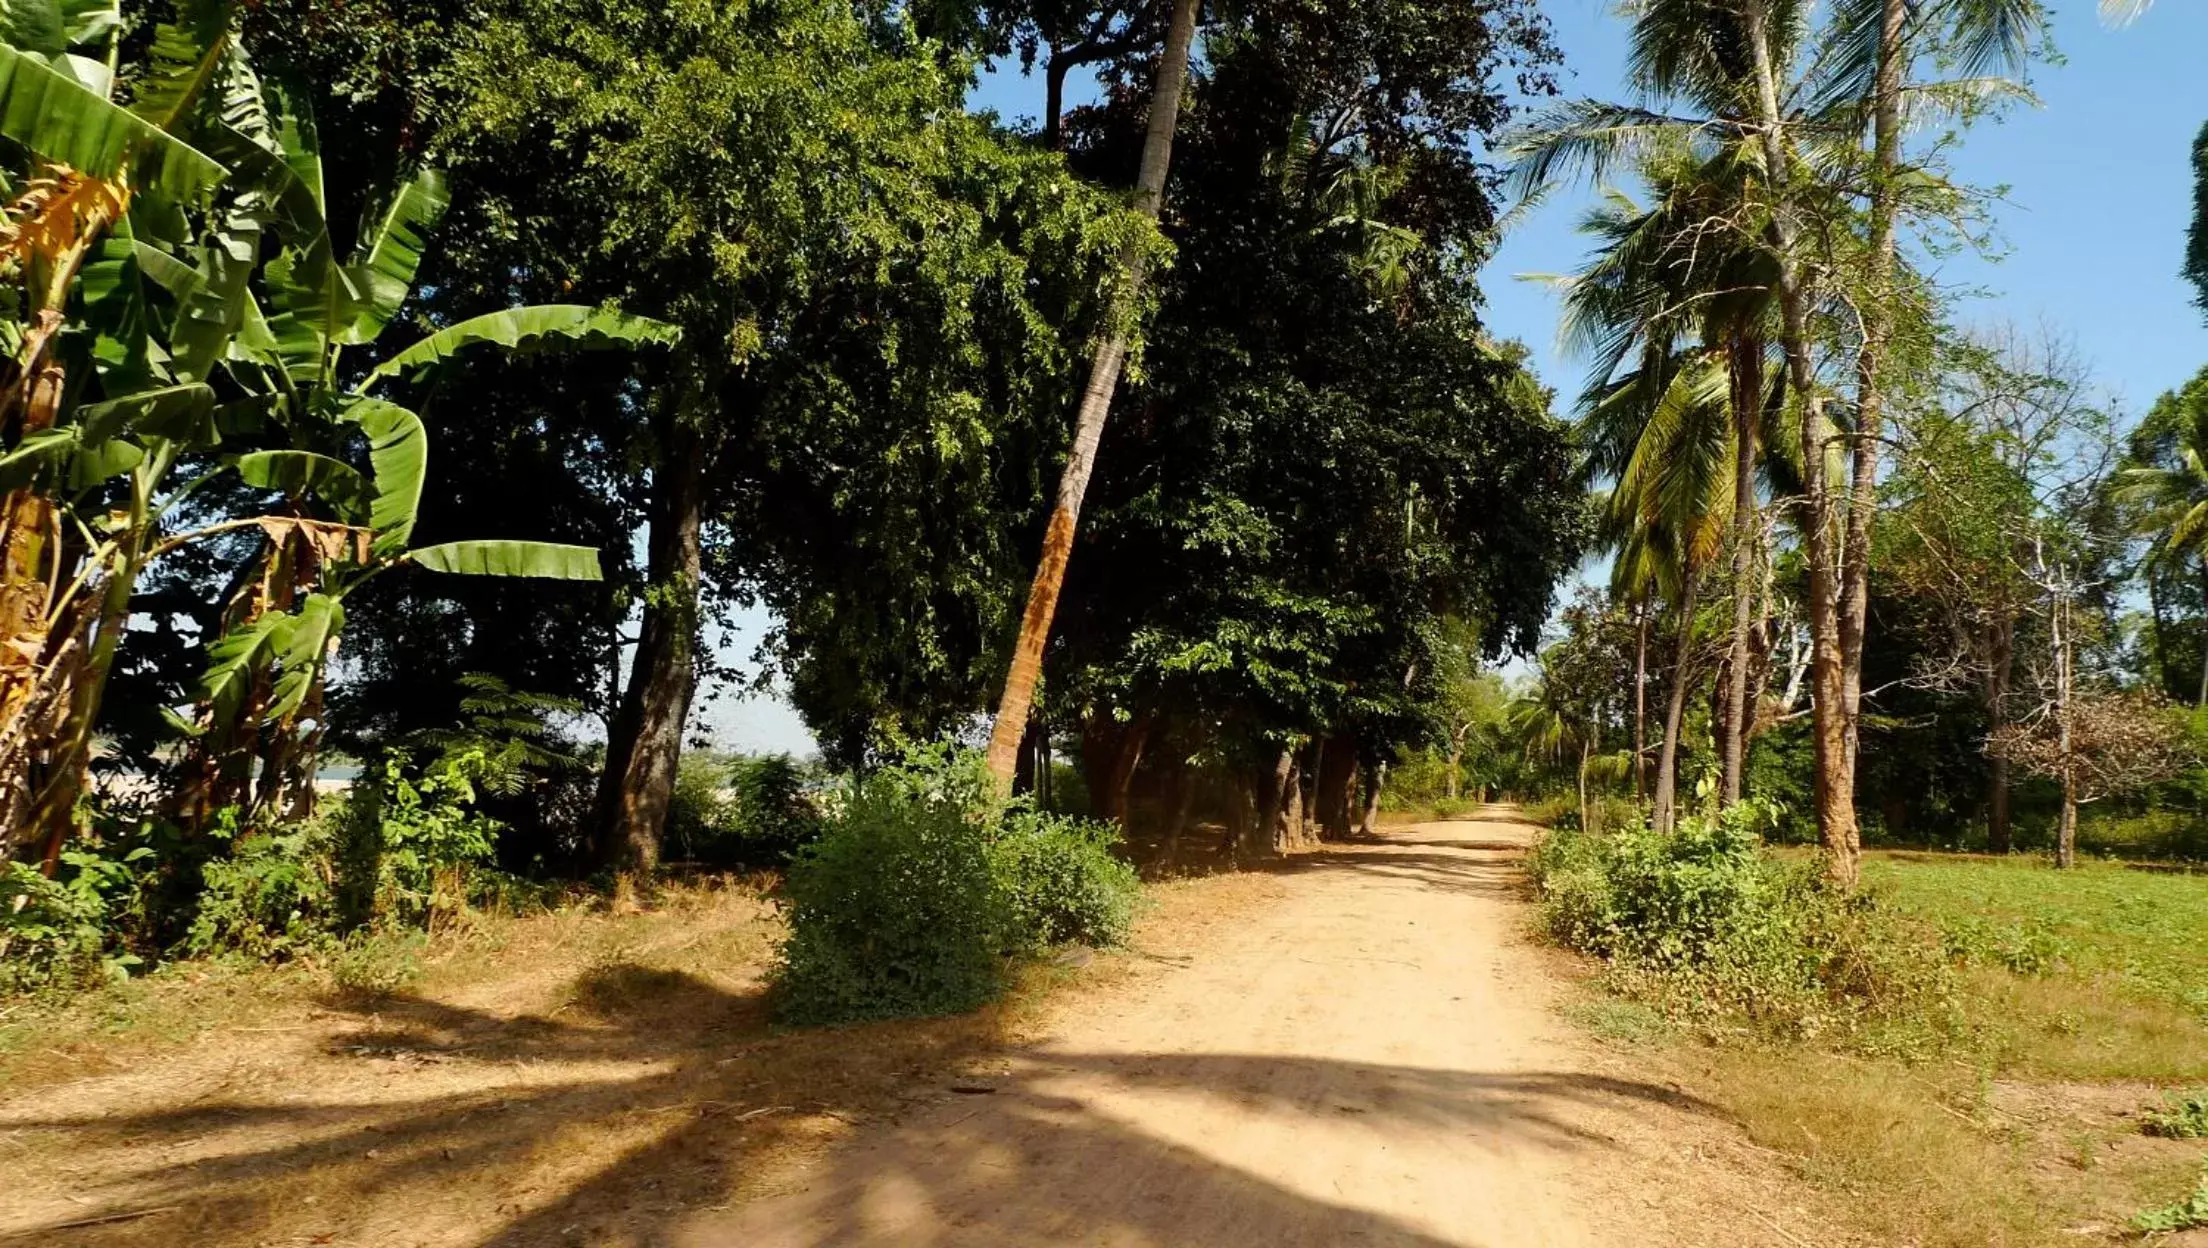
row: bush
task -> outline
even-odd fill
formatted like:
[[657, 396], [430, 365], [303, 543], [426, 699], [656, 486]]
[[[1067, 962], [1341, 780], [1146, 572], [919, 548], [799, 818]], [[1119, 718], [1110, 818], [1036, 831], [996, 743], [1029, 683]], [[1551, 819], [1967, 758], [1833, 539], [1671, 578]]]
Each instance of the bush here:
[[1035, 949], [1069, 943], [1106, 946], [1122, 943], [1131, 926], [1140, 883], [1133, 867], [1111, 853], [1118, 832], [1112, 824], [1080, 821], [1023, 810], [1011, 812], [992, 847], [993, 874], [1008, 903], [1012, 939]]
[[666, 839], [680, 859], [716, 867], [779, 867], [819, 834], [820, 817], [810, 798], [805, 770], [786, 754], [727, 758], [696, 750], [683, 756], [668, 816]]
[[121, 911], [142, 886], [136, 867], [153, 852], [140, 846], [117, 858], [104, 857], [97, 849], [79, 846], [61, 852], [56, 878], [48, 880], [35, 865], [18, 861], [0, 863], [0, 993], [16, 993], [51, 988], [71, 988], [126, 975], [139, 958], [111, 951], [111, 934]]
[[1132, 870], [1111, 856], [1112, 831], [1000, 800], [978, 755], [926, 750], [850, 782], [816, 840], [793, 858], [782, 894], [789, 927], [776, 980], [780, 1012], [790, 1022], [817, 1023], [952, 1012], [976, 1007], [999, 995], [1012, 959], [1070, 939], [1102, 944], [1123, 940], [1139, 889]]
[[1544, 925], [1559, 943], [1603, 958], [1619, 988], [1677, 1018], [1807, 1036], [1873, 1019], [1912, 1016], [1945, 999], [1948, 973], [1935, 932], [1923, 931], [1868, 893], [1843, 894], [1828, 887], [1812, 864], [1786, 865], [1767, 855], [1754, 829], [1769, 813], [1743, 804], [1716, 821], [1687, 818], [1668, 836], [1640, 826], [1606, 836], [1563, 830], [1546, 836], [1529, 860], [1541, 890]]

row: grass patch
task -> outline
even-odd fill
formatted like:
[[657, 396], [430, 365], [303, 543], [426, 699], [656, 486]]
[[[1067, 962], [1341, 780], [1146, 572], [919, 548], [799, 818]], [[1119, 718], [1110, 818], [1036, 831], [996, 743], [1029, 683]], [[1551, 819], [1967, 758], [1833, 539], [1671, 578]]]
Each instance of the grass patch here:
[[[1534, 862], [1558, 877], [1547, 884], [1549, 929], [1567, 943], [1605, 957], [1610, 1004], [1571, 1006], [1569, 1016], [1596, 1035], [1664, 1047], [1653, 1059], [1679, 1064], [1683, 1081], [1733, 1114], [1757, 1144], [1785, 1153], [1876, 1241], [1934, 1248], [2109, 1243], [2208, 1225], [2208, 1186], [2193, 1188], [2208, 1131], [2208, 1073], [2208, 877], [2096, 862], [2066, 873], [2029, 859], [1885, 853], [1868, 856], [1861, 908], [1838, 912], [1866, 926], [1774, 918], [1761, 899], [1776, 898], [1797, 915], [1818, 909], [1814, 893], [1789, 893], [1784, 872], [1809, 865], [1783, 853], [1756, 867], [1723, 843], [1652, 846], [1628, 834], [1605, 848], [1547, 849]], [[1903, 971], [1894, 993], [1833, 970]], [[1694, 1025], [1667, 1030], [1643, 1025], [1649, 1012]], [[1937, 978], [1919, 974], [1928, 958], [1946, 967]], [[1850, 1025], [1803, 1028], [1821, 1018]]]

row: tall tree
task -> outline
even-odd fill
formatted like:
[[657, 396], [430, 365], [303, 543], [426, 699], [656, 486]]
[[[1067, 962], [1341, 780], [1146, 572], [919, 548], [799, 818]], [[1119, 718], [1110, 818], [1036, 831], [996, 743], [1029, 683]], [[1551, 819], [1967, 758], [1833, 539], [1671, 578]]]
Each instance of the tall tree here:
[[[1000, 786], [1010, 790], [1021, 743], [1028, 731], [1028, 720], [1081, 509], [1134, 328], [1132, 324], [1152, 258], [1140, 245], [1130, 245], [1123, 257], [1109, 326], [1098, 340], [1074, 425], [1072, 449], [1065, 464], [992, 728], [987, 761]], [[1134, 210], [1152, 222], [1158, 219], [1188, 70], [1188, 56], [1196, 21], [1198, 0], [1175, 0], [1149, 103], [1149, 118], [1134, 190]]]
[[876, 21], [834, 2], [685, 11], [649, 18], [615, 0], [513, 0], [473, 33], [457, 60], [471, 91], [454, 104], [439, 133], [456, 164], [486, 173], [508, 219], [595, 241], [571, 251], [510, 254], [520, 275], [624, 300], [682, 324], [693, 347], [638, 406], [650, 432], [649, 565], [637, 647], [607, 750], [600, 846], [605, 860], [631, 872], [652, 867], [697, 678], [698, 629], [709, 573], [726, 593], [749, 593], [804, 540], [746, 484], [806, 453], [810, 498], [846, 499], [837, 464], [902, 452], [987, 460], [992, 429], [1061, 393], [1058, 337], [1099, 320], [1086, 298], [1044, 308], [1038, 301], [1089, 288], [1106, 255], [1147, 252], [1147, 226], [1066, 177], [1055, 157], [1027, 150], [963, 110], [964, 76], [893, 17]]

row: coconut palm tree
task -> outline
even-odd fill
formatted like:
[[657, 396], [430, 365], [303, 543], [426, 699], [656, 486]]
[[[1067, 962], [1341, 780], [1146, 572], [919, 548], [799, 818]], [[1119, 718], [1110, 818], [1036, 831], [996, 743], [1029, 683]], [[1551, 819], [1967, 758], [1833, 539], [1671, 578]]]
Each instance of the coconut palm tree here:
[[[2200, 562], [2203, 577], [2208, 579], [2208, 405], [2199, 405], [2173, 430], [2177, 463], [2169, 466], [2128, 468], [2121, 476], [2116, 493], [2120, 502], [2136, 508], [2134, 527], [2153, 544], [2149, 558], [2164, 567], [2188, 557]], [[2196, 705], [2208, 705], [2208, 654], [2204, 654], [2202, 678]]]

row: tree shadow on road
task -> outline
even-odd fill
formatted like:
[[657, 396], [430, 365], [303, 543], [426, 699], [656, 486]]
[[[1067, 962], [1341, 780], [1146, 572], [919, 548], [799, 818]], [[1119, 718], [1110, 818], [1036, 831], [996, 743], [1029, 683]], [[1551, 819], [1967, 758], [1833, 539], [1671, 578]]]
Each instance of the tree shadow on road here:
[[[40, 1244], [439, 1243], [490, 1246], [832, 1243], [1199, 1243], [1223, 1248], [1442, 1242], [1344, 1198], [1325, 1199], [1115, 1119], [1065, 1095], [1068, 1081], [1234, 1107], [1290, 1140], [1311, 1129], [1454, 1132], [1477, 1141], [1571, 1152], [1608, 1146], [1573, 1122], [1573, 1106], [1624, 1099], [1707, 1110], [1657, 1086], [1572, 1074], [1491, 1075], [1317, 1059], [1212, 1054], [1141, 1056], [1062, 1053], [1012, 1045], [1006, 1011], [838, 1029], [771, 1033], [759, 994], [727, 991], [688, 975], [614, 964], [582, 975], [560, 1017], [510, 1018], [411, 996], [360, 1007], [326, 1049], [321, 1086], [227, 1090], [186, 1105], [81, 1117], [0, 1115], [0, 1131], [53, 1134], [95, 1174], [75, 1197], [82, 1212], [14, 1232]], [[825, 1205], [787, 1194], [747, 1211], [793, 1152], [820, 1156], [804, 1181]], [[54, 1224], [170, 1206], [173, 1212], [69, 1230]], [[761, 1218], [797, 1237], [763, 1237], [747, 1219]]]

